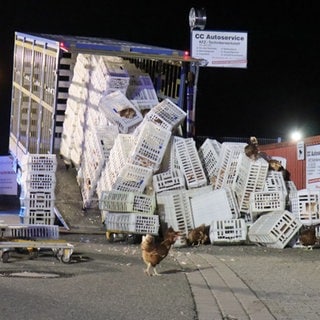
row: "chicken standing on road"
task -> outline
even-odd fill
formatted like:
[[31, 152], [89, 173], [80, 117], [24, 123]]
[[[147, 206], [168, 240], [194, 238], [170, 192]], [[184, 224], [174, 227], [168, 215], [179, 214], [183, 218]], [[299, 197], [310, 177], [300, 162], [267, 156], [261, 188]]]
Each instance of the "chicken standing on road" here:
[[[142, 252], [142, 258], [145, 263], [147, 267], [144, 271], [147, 275], [152, 276], [150, 275], [155, 275], [159, 276], [160, 274], [157, 272], [156, 267], [168, 254], [172, 246], [176, 241], [180, 235], [180, 232], [176, 231], [171, 227], [169, 227], [164, 237], [164, 240], [160, 243], [155, 243], [155, 239], [152, 235], [148, 234], [145, 236], [143, 236], [141, 244], [140, 244]], [[153, 274], [149, 271], [152, 266], [153, 268]]]

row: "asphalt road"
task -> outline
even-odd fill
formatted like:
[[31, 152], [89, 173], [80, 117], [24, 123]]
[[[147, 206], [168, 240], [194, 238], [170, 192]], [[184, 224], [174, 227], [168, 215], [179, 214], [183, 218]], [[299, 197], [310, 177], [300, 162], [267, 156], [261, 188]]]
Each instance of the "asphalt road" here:
[[52, 251], [40, 251], [36, 259], [30, 260], [28, 255], [17, 252], [11, 252], [8, 263], [1, 263], [1, 282], [0, 318], [9, 320], [72, 319], [117, 320], [122, 319], [157, 320], [170, 319], [175, 320], [196, 319], [195, 305], [187, 279], [178, 264], [172, 256], [166, 258], [157, 270], [163, 274], [159, 277], [149, 277], [143, 272], [144, 264], [142, 260], [139, 245], [131, 245], [125, 242], [108, 243], [104, 235], [93, 235], [69, 234], [60, 236], [75, 246], [74, 252], [68, 264], [62, 263], [54, 256]]

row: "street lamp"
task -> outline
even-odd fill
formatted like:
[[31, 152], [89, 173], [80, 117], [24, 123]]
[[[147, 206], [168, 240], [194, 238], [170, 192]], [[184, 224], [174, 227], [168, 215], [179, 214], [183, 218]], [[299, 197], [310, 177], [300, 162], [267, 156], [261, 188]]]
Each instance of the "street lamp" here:
[[295, 142], [300, 141], [302, 138], [302, 133], [300, 131], [296, 130], [292, 132], [290, 136], [291, 140]]

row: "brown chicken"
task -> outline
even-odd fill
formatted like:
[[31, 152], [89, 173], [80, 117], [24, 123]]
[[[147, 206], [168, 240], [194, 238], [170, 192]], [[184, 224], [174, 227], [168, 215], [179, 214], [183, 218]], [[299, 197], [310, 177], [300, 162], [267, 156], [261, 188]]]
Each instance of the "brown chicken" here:
[[188, 245], [195, 245], [199, 246], [200, 244], [204, 244], [208, 242], [209, 241], [208, 232], [208, 228], [205, 224], [201, 224], [201, 225], [195, 228], [190, 231], [189, 232], [186, 240]]
[[[163, 241], [159, 243], [155, 243], [155, 239], [152, 235], [148, 234], [145, 236], [143, 236], [141, 244], [142, 258], [145, 263], [148, 267], [143, 271], [149, 276], [155, 275], [160, 276], [156, 269], [156, 267], [168, 254], [172, 246], [176, 241], [180, 235], [180, 232], [176, 231], [171, 227], [169, 227], [166, 232]], [[150, 268], [153, 267], [153, 273], [152, 275]]]
[[305, 227], [300, 231], [299, 240], [300, 244], [307, 248], [305, 249], [312, 250], [313, 248], [313, 247], [318, 241], [316, 234], [316, 226], [314, 225], [306, 227]]

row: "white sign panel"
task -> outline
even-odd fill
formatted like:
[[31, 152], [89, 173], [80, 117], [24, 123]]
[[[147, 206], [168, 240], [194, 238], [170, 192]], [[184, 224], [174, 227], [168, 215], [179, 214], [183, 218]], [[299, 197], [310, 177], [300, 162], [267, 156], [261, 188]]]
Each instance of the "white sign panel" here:
[[320, 145], [312, 145], [306, 147], [306, 188], [312, 190], [320, 190]]
[[0, 156], [0, 194], [3, 195], [17, 195], [17, 185], [16, 174], [13, 168], [13, 161], [12, 157], [8, 156]]
[[208, 60], [207, 66], [212, 67], [243, 68], [247, 68], [247, 33], [243, 32], [226, 32], [210, 31], [192, 30], [192, 43], [191, 47], [192, 57]]

